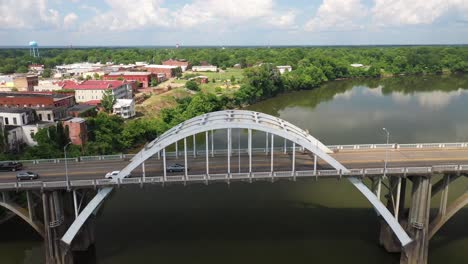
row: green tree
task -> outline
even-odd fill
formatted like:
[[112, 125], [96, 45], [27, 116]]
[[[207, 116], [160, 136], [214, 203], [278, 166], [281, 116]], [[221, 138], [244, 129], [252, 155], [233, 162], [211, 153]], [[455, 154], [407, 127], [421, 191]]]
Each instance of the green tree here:
[[156, 78], [152, 78], [151, 81], [151, 85], [150, 83], [151, 87], [154, 87], [158, 85], [158, 79]]
[[192, 81], [188, 81], [185, 86], [186, 86], [187, 89], [194, 91], [199, 91], [199, 87], [197, 83], [198, 82]]
[[23, 66], [18, 67], [16, 71], [18, 73], [26, 73], [28, 72], [28, 68], [27, 67], [22, 65]]
[[43, 70], [45, 71], [43, 71], [41, 76], [44, 78], [50, 78], [52, 74], [52, 73], [51, 69], [47, 68], [45, 69]]
[[98, 73], [94, 73], [93, 76], [93, 77], [95, 80], [99, 80], [100, 79], [100, 75]]
[[113, 96], [113, 91], [109, 89], [110, 90], [105, 90], [102, 97], [101, 102], [102, 107], [109, 113], [111, 113], [113, 109], [114, 103], [115, 105], [116, 99], [114, 95]]

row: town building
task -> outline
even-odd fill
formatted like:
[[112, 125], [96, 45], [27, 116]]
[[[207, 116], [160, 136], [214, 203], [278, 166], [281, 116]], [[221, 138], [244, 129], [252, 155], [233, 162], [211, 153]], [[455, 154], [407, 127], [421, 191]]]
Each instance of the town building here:
[[46, 108], [41, 108], [35, 109], [36, 114], [37, 118], [39, 121], [50, 122], [54, 122], [62, 119], [68, 117], [67, 113], [67, 109], [64, 107], [44, 107]]
[[288, 65], [284, 66], [278, 66], [276, 67], [277, 69], [280, 73], [280, 74], [284, 74], [286, 72], [290, 72], [292, 71], [292, 67]]
[[181, 68], [179, 66], [163, 65], [148, 65], [145, 67], [148, 72], [151, 72], [158, 75], [160, 74], [164, 74], [166, 79], [170, 78], [175, 77], [177, 73], [177, 68]]
[[100, 69], [106, 65], [104, 65], [100, 63], [94, 63], [96, 64], [86, 62], [84, 63], [77, 63], [66, 65], [62, 65], [56, 66], [58, 73], [67, 75], [76, 76], [83, 76], [84, 73], [91, 72]]
[[43, 74], [41, 73], [43, 72], [45, 68], [44, 69], [44, 65], [40, 64], [32, 64], [28, 66], [28, 68], [30, 72], [34, 72], [39, 74]]
[[32, 107], [36, 108], [51, 107], [69, 107], [75, 105], [75, 100], [73, 94], [64, 94], [44, 93], [26, 92], [22, 93], [18, 92], [12, 93], [4, 92], [0, 92], [0, 107]]
[[133, 117], [136, 115], [135, 108], [135, 103], [133, 99], [117, 99], [116, 102], [113, 107], [113, 113], [120, 116], [125, 119]]
[[50, 80], [39, 80], [39, 84], [33, 87], [34, 92], [50, 92], [60, 90], [62, 90], [62, 86], [58, 84], [60, 83], [59, 82]]
[[154, 75], [150, 72], [111, 72], [103, 77], [104, 80], [122, 80], [139, 82], [140, 83], [142, 88], [147, 88], [151, 85], [151, 81]]
[[63, 82], [63, 89], [68, 90], [75, 90], [75, 98], [76, 102], [81, 103], [87, 103], [96, 104], [100, 102], [106, 90], [111, 90], [113, 96], [117, 99], [131, 99], [133, 95], [132, 89], [133, 91], [134, 82], [130, 83], [125, 81], [101, 80], [88, 80], [80, 83], [68, 82]]
[[13, 77], [14, 87], [19, 91], [34, 91], [34, 86], [37, 86], [39, 82], [38, 75], [16, 75]]
[[195, 72], [217, 72], [218, 70], [217, 66], [209, 65], [205, 65], [207, 66], [192, 66], [192, 71]]
[[95, 116], [97, 112], [96, 106], [83, 104], [78, 104], [74, 106], [67, 109], [67, 115], [71, 117], [86, 117]]
[[178, 60], [168, 59], [170, 60], [163, 61], [162, 64], [164, 65], [173, 66], [177, 66], [181, 68], [183, 73], [184, 72], [191, 66], [187, 60]]
[[14, 86], [13, 77], [12, 75], [4, 75], [0, 76], [0, 91], [11, 91], [11, 90]]
[[76, 117], [68, 119], [62, 122], [64, 128], [68, 126], [69, 136], [70, 140], [72, 144], [81, 146], [85, 144], [87, 141], [87, 128], [86, 124], [85, 119], [77, 117]]
[[35, 120], [34, 111], [33, 109], [29, 108], [10, 108], [0, 107], [0, 119], [2, 119], [4, 125], [7, 126], [21, 126], [26, 125], [34, 121]]

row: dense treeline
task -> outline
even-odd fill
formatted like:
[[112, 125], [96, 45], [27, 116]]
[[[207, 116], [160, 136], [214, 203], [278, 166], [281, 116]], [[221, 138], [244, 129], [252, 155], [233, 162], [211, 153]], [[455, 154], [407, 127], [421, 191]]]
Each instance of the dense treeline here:
[[[321, 69], [328, 80], [364, 75], [370, 75], [374, 76], [380, 74], [380, 69], [389, 74], [398, 74], [439, 73], [444, 70], [468, 72], [468, 46], [439, 46], [415, 47], [369, 47], [295, 48], [187, 48], [176, 49], [160, 48], [127, 48], [113, 49], [109, 48], [67, 49], [41, 49], [41, 58], [36, 59], [29, 56], [29, 49], [0, 49], [0, 72], [5, 73], [22, 72], [27, 71], [27, 65], [33, 62], [43, 64], [48, 68], [52, 68], [57, 65], [78, 62], [93, 62], [135, 63], [135, 61], [145, 61], [151, 63], [159, 63], [164, 60], [171, 58], [187, 59], [195, 66], [205, 61], [220, 67], [231, 67], [236, 64], [240, 64], [243, 68], [261, 63], [271, 63], [275, 65], [291, 65], [294, 69], [314, 66]], [[353, 63], [359, 63], [370, 67], [358, 68], [349, 67]]]
[[[75, 146], [70, 147], [70, 156], [87, 155], [100, 155], [131, 151], [140, 147], [172, 127], [192, 117], [212, 111], [236, 108], [272, 97], [283, 92], [316, 88], [327, 81], [344, 78], [363, 77], [377, 77], [382, 75], [417, 74], [438, 74], [444, 72], [468, 72], [468, 47], [366, 47], [359, 48], [239, 48], [217, 49], [213, 48], [199, 49], [192, 48], [182, 49], [145, 49], [141, 48], [115, 49], [41, 49], [41, 58], [34, 61], [29, 55], [28, 50], [20, 49], [0, 50], [0, 72], [6, 73], [17, 72], [24, 72], [27, 65], [32, 62], [45, 64], [48, 69], [60, 64], [86, 61], [95, 62], [133, 63], [137, 61], [146, 61], [152, 63], [159, 63], [163, 60], [171, 58], [188, 59], [194, 66], [204, 61], [222, 67], [230, 67], [237, 64], [244, 68], [244, 78], [239, 89], [232, 95], [216, 95], [198, 91], [194, 96], [178, 99], [176, 107], [162, 110], [157, 119], [140, 118], [126, 122], [119, 117], [101, 113], [87, 120], [89, 132], [89, 142], [81, 149]], [[67, 142], [60, 131], [42, 131], [35, 136], [38, 146], [26, 149], [20, 158], [48, 158], [63, 156], [63, 145]], [[282, 75], [276, 70], [276, 65], [291, 65], [294, 70]], [[333, 94], [325, 86], [319, 89], [320, 94]], [[351, 67], [352, 63], [364, 64], [364, 67]], [[388, 79], [388, 88], [392, 79]]]

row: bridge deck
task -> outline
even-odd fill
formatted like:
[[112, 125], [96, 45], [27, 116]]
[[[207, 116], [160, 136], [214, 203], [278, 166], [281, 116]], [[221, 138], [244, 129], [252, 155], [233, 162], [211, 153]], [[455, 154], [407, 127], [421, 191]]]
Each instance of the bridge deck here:
[[[459, 167], [450, 165], [468, 165], [468, 149], [462, 148], [448, 149], [436, 148], [432, 149], [388, 149], [388, 166], [390, 172], [395, 174], [417, 173], [428, 172], [427, 169], [413, 169], [405, 170], [402, 168], [415, 167], [427, 167], [438, 166], [435, 170], [468, 170], [468, 166]], [[386, 149], [370, 149], [366, 150], [341, 150], [331, 155], [347, 168], [353, 170], [353, 174], [362, 174], [359, 169], [366, 169], [367, 174], [378, 174], [382, 172], [386, 153]], [[101, 180], [108, 171], [119, 170], [127, 165], [130, 161], [119, 160], [107, 160], [74, 162], [68, 162], [69, 177], [71, 181], [90, 180]], [[37, 182], [56, 182], [64, 180], [65, 171], [63, 162], [55, 163], [25, 164], [25, 169], [40, 173], [40, 178]], [[264, 153], [255, 153], [252, 158], [253, 178], [261, 178], [272, 177], [269, 173], [271, 169], [271, 155]], [[275, 152], [274, 159], [274, 172], [290, 172], [288, 173], [276, 173], [277, 177], [292, 177], [292, 153]], [[227, 172], [227, 157], [219, 154], [209, 158], [209, 164], [210, 180], [224, 179]], [[194, 157], [189, 154], [188, 159], [189, 174], [193, 176], [188, 179], [197, 180], [207, 180], [201, 176], [206, 174], [205, 154]], [[312, 176], [313, 160], [309, 153], [296, 152], [296, 176]], [[238, 179], [248, 177], [248, 157], [245, 153], [240, 154], [236, 153], [231, 156], [231, 173], [242, 173], [237, 175]], [[163, 176], [163, 166], [162, 161], [155, 157], [145, 163], [146, 177]], [[16, 182], [15, 172], [0, 172], [0, 184], [5, 189], [14, 188], [12, 184]], [[327, 171], [332, 169], [320, 159], [318, 163], [319, 177], [335, 176], [340, 173]], [[167, 181], [185, 181], [180, 173], [167, 173]], [[179, 163], [183, 164], [183, 156], [175, 157], [167, 157], [167, 164]], [[132, 171], [132, 177], [141, 177], [142, 173], [141, 168]], [[23, 186], [39, 187], [38, 184], [29, 183], [25, 181]], [[105, 185], [108, 181], [98, 181], [98, 185]], [[56, 183], [57, 187], [62, 187], [63, 184]], [[46, 185], [54, 188], [52, 183]], [[129, 180], [128, 182], [135, 182], [138, 180]], [[154, 182], [159, 180], [155, 177]]]

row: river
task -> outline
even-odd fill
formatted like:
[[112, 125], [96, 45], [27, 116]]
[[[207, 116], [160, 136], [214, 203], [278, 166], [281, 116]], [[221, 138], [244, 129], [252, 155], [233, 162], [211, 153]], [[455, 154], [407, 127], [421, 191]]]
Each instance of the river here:
[[[134, 263], [360, 263], [398, 263], [400, 254], [390, 254], [378, 245], [379, 221], [368, 203], [353, 186], [345, 181], [324, 180], [318, 181], [240, 184], [224, 184], [183, 186], [136, 188], [123, 188], [114, 193], [102, 209], [97, 219], [96, 234], [96, 264]], [[326, 144], [385, 143], [384, 126], [391, 132], [390, 141], [396, 143], [468, 141], [468, 76], [453, 75], [449, 76], [426, 76], [337, 81], [328, 83], [317, 89], [286, 94], [252, 105], [248, 109], [278, 116], [299, 126]], [[25, 224], [17, 219], [0, 225], [0, 263], [43, 263], [41, 239]], [[430, 243], [429, 263], [465, 263], [468, 256], [468, 229], [466, 223], [468, 212], [465, 208], [443, 227]], [[451, 187], [451, 200], [467, 188], [468, 181], [465, 177]], [[255, 140], [256, 145], [264, 144], [264, 140]], [[222, 143], [222, 134], [216, 139]], [[432, 204], [439, 203], [436, 196]]]

